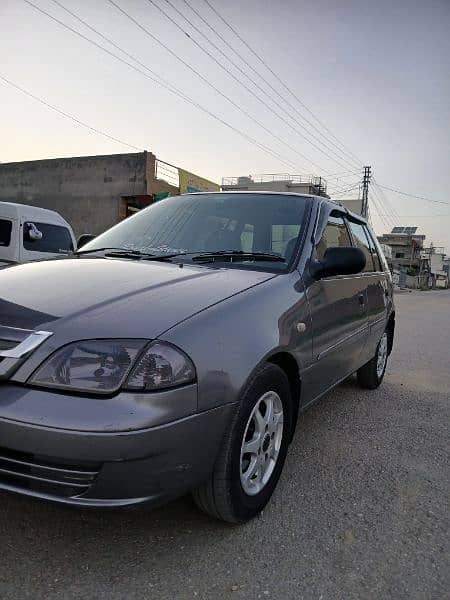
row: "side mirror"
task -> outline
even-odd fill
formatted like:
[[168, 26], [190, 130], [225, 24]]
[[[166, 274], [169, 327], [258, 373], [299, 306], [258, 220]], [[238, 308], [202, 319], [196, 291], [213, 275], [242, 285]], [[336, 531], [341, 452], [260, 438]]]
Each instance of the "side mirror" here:
[[37, 227], [35, 224], [30, 222], [31, 223], [26, 223], [26, 227], [27, 229], [26, 234], [28, 238], [28, 240], [33, 242], [42, 240], [43, 234]]
[[78, 238], [77, 245], [77, 249], [79, 249], [86, 244], [94, 239], [95, 239], [96, 236], [92, 234], [83, 234]]
[[311, 266], [312, 275], [316, 279], [320, 279], [326, 277], [340, 275], [347, 275], [360, 273], [365, 268], [366, 262], [366, 258], [363, 252], [359, 248], [349, 247], [331, 247], [326, 250], [323, 260], [313, 262]]

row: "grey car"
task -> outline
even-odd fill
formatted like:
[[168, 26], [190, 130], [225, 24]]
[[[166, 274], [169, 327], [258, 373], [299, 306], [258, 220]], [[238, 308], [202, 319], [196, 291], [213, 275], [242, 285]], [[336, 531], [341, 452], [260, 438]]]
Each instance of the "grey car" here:
[[300, 412], [354, 372], [363, 387], [374, 389], [382, 382], [393, 341], [395, 322], [391, 277], [376, 239], [363, 219], [326, 198], [293, 194], [224, 192], [185, 195], [160, 201], [95, 238], [70, 258], [17, 266], [0, 272], [0, 489], [78, 506], [112, 507], [159, 504], [191, 491], [200, 509], [227, 522], [244, 522], [261, 512], [278, 482]]

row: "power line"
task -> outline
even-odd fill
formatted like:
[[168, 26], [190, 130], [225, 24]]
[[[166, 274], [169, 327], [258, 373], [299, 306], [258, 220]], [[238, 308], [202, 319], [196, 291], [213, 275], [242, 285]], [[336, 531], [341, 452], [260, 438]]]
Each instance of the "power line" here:
[[341, 177], [342, 176], [348, 176], [354, 174], [361, 173], [362, 169], [356, 169], [358, 170], [349, 171], [345, 171], [338, 173], [329, 174], [328, 177], [332, 179], [336, 178], [336, 179]]
[[203, 0], [217, 16], [235, 35], [248, 49], [264, 66], [289, 93], [321, 126], [330, 135], [356, 160], [357, 164], [362, 165], [363, 162], [340, 141], [320, 120], [294, 92], [287, 86], [268, 64], [248, 43], [238, 32], [217, 10], [208, 0]]
[[[322, 170], [320, 166], [316, 164], [306, 156], [284, 140], [255, 118], [241, 106], [221, 91], [218, 87], [213, 84], [195, 68], [182, 58], [175, 53], [169, 46], [165, 44], [138, 21], [113, 0], [106, 0], [111, 4], [128, 19], [133, 23], [155, 42], [166, 50], [169, 54], [175, 58], [191, 71], [197, 75], [203, 82], [231, 104], [248, 118], [255, 123], [275, 139], [320, 170]], [[24, 0], [28, 2], [30, 0]]]
[[[350, 158], [354, 163], [355, 159], [351, 155], [351, 154], [337, 144], [331, 139], [329, 138], [309, 120], [284, 96], [252, 65], [213, 27], [211, 25], [187, 0], [182, 0], [190, 9], [226, 46], [253, 72], [280, 98], [304, 121], [309, 125], [320, 135], [325, 139], [340, 152]], [[219, 14], [211, 5], [210, 8], [216, 12], [217, 16], [223, 20], [223, 19]], [[355, 162], [359, 165], [361, 161], [357, 160]], [[250, 76], [246, 73], [246, 77], [250, 78]], [[229, 25], [224, 21], [227, 26]]]
[[378, 184], [377, 185], [381, 188], [402, 195], [425, 201], [435, 203], [450, 205], [450, 203], [448, 202], [443, 201], [435, 200], [425, 197], [416, 195], [398, 190], [384, 185]]
[[[188, 33], [162, 8], [153, 0], [147, 0], [171, 22], [203, 52], [231, 77], [253, 97], [257, 99], [278, 118], [320, 152], [341, 166], [348, 165], [351, 169], [354, 165], [345, 158], [339, 157], [333, 149], [328, 146], [319, 138], [305, 128], [306, 127], [294, 117], [275, 99], [270, 95], [247, 73], [238, 65], [179, 9], [169, 0], [164, 1], [222, 56], [228, 61], [247, 79], [256, 87], [293, 121], [312, 138], [320, 144], [319, 146], [315, 144], [283, 117], [262, 98], [251, 90], [249, 86], [236, 76], [210, 52], [203, 47], [193, 36]], [[325, 151], [323, 147], [327, 148], [333, 155]], [[188, 3], [186, 2], [189, 7], [193, 10]], [[334, 156], [338, 156], [337, 160]], [[341, 153], [343, 152], [338, 148]]]
[[115, 137], [84, 122], [64, 111], [26, 90], [0, 74], [0, 80], [14, 88], [22, 93], [63, 116], [88, 129], [93, 132], [103, 136], [122, 145], [126, 146], [139, 151], [143, 151], [143, 149]]
[[373, 206], [380, 220], [383, 224], [383, 226], [389, 229], [391, 228], [388, 222], [384, 216], [382, 216], [382, 212], [379, 207], [378, 203], [375, 199], [375, 197], [373, 193], [372, 193], [370, 197], [372, 201]]
[[150, 75], [122, 58], [83, 34], [52, 15], [28, 0], [23, 1], [44, 15], [109, 55], [167, 90], [210, 116], [245, 139], [291, 168], [298, 168], [293, 162], [276, 151], [255, 139], [229, 123], [208, 109], [189, 97], [174, 86], [160, 77], [152, 70], [148, 66], [144, 67], [153, 75]]
[[[401, 218], [407, 218], [405, 219], [413, 218], [417, 219], [422, 218], [433, 218], [450, 217], [450, 213], [446, 213], [446, 214], [423, 215], [397, 215]], [[379, 215], [382, 216], [390, 216], [388, 215]]]
[[345, 189], [340, 190], [333, 192], [333, 194], [334, 196], [346, 194], [357, 189], [359, 189], [360, 185], [359, 181], [357, 184], [352, 186]]
[[390, 206], [386, 198], [382, 195], [380, 190], [376, 187], [372, 186], [372, 191], [373, 197], [377, 199], [381, 207], [381, 212], [386, 213], [391, 226], [395, 226], [397, 217], [393, 212], [392, 208], [389, 208]]

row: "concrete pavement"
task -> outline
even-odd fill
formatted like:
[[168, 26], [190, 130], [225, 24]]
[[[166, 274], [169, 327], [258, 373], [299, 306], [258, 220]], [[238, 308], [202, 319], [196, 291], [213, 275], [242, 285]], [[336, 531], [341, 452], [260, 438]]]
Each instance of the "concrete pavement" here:
[[164, 599], [207, 598], [346, 599], [444, 599], [450, 587], [448, 499], [449, 495], [450, 349], [450, 291], [404, 293], [397, 296], [397, 339], [384, 384], [375, 392], [360, 390], [352, 379], [344, 383], [301, 417], [285, 470], [274, 498], [261, 517], [242, 527], [231, 527], [212, 520], [198, 512], [189, 498], [184, 498], [152, 513], [81, 511], [0, 493], [0, 599], [12, 599]]

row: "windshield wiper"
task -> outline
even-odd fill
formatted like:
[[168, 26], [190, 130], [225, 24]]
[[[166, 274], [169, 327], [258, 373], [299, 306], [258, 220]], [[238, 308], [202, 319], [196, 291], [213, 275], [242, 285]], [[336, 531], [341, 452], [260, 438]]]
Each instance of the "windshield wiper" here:
[[121, 251], [115, 251], [106, 253], [104, 257], [128, 258], [142, 260], [165, 261], [170, 261], [172, 258], [184, 255], [186, 253], [175, 253], [157, 254], [149, 253], [138, 251], [128, 251], [125, 250]]
[[85, 250], [79, 250], [73, 253], [76, 255], [79, 255], [92, 253], [104, 251], [120, 251], [125, 252], [129, 254], [140, 254], [140, 251], [119, 247], [100, 247], [102, 248], [97, 248]]
[[99, 248], [76, 252], [75, 254], [79, 255], [105, 251], [104, 257], [126, 258], [135, 259], [162, 261], [170, 259], [177, 256], [183, 255], [185, 253], [168, 253], [159, 255], [151, 253], [143, 252], [139, 250], [129, 249], [121, 247], [102, 247], [104, 248]]
[[278, 262], [286, 262], [286, 259], [278, 254], [266, 252], [247, 252], [240, 250], [233, 250], [227, 251], [221, 250], [219, 251], [215, 251], [200, 253], [192, 258], [192, 261], [201, 262], [214, 262], [216, 259], [229, 258], [231, 262], [235, 260], [247, 260], [252, 259], [255, 261]]

